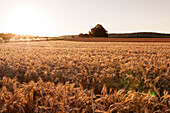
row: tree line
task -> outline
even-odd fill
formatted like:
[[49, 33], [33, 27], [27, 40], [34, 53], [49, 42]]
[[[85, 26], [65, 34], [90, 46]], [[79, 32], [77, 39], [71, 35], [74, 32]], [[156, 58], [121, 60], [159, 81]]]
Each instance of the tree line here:
[[86, 32], [85, 34], [81, 33], [77, 36], [80, 37], [103, 37], [118, 38], [170, 38], [170, 34], [163, 33], [149, 32], [144, 32], [128, 33], [116, 33], [108, 34], [108, 31], [100, 24], [98, 24], [90, 30], [88, 34]]

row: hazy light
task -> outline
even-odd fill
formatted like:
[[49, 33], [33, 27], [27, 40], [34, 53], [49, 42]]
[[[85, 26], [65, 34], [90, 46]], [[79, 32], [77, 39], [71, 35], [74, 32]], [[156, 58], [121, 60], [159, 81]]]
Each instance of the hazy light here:
[[0, 0], [0, 32], [10, 33], [25, 34], [31, 35], [50, 36], [69, 35], [83, 33], [87, 33], [93, 27], [98, 24], [102, 24], [106, 29], [109, 33], [132, 32], [146, 31], [165, 32], [170, 32], [170, 16], [169, 14], [170, 10], [169, 3], [170, 5], [170, 0]]
[[42, 14], [44, 13], [35, 8], [19, 7], [21, 8], [18, 8], [14, 10], [8, 14], [8, 17], [5, 22], [6, 27], [8, 32], [12, 33], [28, 35], [30, 34], [33, 35], [43, 35], [43, 32], [47, 32], [49, 28], [48, 25], [49, 27], [49, 22], [50, 22], [45, 15]]

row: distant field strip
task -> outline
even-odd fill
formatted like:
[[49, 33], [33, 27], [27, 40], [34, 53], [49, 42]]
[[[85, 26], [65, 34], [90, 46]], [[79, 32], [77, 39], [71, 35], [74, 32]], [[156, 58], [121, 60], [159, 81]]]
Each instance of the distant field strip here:
[[69, 39], [70, 38], [64, 40], [72, 41], [76, 41], [89, 42], [170, 42], [170, 38], [71, 38]]

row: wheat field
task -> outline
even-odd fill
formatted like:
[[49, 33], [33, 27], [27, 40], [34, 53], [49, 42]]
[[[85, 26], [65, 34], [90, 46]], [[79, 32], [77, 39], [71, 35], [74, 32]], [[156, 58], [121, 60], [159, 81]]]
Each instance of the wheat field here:
[[60, 41], [42, 41], [40, 42], [27, 42], [5, 43], [0, 43], [0, 112], [5, 113], [45, 113], [103, 113], [169, 113], [170, 111], [170, 43], [151, 43], [147, 42], [143, 43], [131, 42], [82, 42]]

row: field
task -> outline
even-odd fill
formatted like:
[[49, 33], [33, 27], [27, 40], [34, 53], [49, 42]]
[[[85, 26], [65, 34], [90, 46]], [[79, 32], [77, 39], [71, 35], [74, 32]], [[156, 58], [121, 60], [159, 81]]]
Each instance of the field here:
[[161, 42], [157, 43], [145, 42], [146, 43], [138, 42], [85, 42], [63, 41], [41, 41], [39, 42], [26, 42], [0, 43], [0, 112], [7, 113], [31, 113], [38, 112], [42, 113], [45, 112], [58, 113], [62, 112], [67, 113], [118, 113], [116, 112], [123, 113], [169, 113], [170, 111], [170, 43]]
[[170, 38], [69, 38], [64, 40], [72, 41], [76, 41], [89, 42], [170, 42]]

